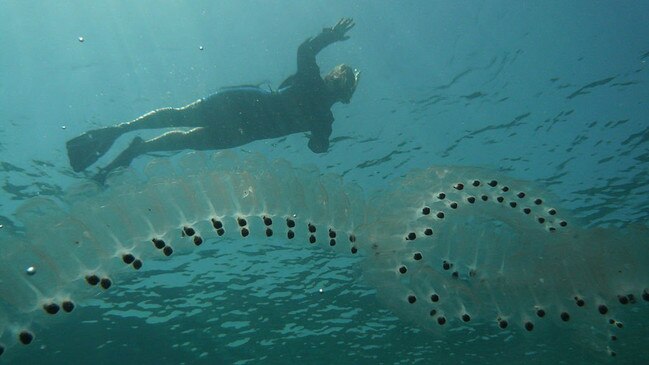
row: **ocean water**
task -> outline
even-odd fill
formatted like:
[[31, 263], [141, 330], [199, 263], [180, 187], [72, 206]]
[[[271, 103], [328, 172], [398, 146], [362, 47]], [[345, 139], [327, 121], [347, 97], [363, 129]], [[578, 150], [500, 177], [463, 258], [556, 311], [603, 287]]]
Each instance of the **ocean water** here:
[[[648, 117], [649, 3], [645, 1], [458, 1], [274, 1], [70, 1], [64, 2], [0, 1], [0, 230], [13, 232], [0, 241], [0, 263], [6, 266], [13, 236], [37, 231], [16, 212], [35, 197], [64, 202], [88, 176], [71, 172], [64, 143], [85, 131], [131, 120], [155, 108], [183, 106], [228, 85], [263, 84], [275, 88], [295, 70], [297, 45], [343, 17], [353, 17], [356, 23], [347, 41], [331, 45], [317, 56], [322, 73], [343, 61], [363, 71], [361, 81], [350, 105], [333, 106], [335, 119], [330, 151], [316, 156], [308, 150], [304, 133], [255, 142], [236, 149], [234, 153], [289, 161], [294, 166], [309, 165], [353, 185], [348, 195], [401, 190], [400, 179], [410, 171], [434, 165], [494, 172], [548, 197], [582, 229], [603, 232], [592, 236], [594, 249], [605, 239], [615, 244], [616, 234], [633, 239], [633, 256], [646, 263], [649, 257], [649, 239], [644, 234], [649, 214], [649, 122]], [[585, 319], [577, 327], [558, 325], [529, 334], [520, 329], [499, 330], [495, 317], [475, 325], [450, 321], [443, 332], [411, 316], [412, 307], [387, 301], [382, 293], [402, 293], [382, 280], [389, 264], [280, 239], [232, 237], [168, 259], [157, 257], [136, 274], [115, 272], [110, 291], [67, 291], [76, 304], [74, 312], [53, 317], [12, 302], [12, 291], [20, 292], [26, 281], [0, 277], [0, 327], [1, 363], [32, 364], [97, 364], [344, 363], [466, 363], [479, 364], [536, 363], [642, 363], [648, 361], [649, 304], [641, 298], [649, 283], [632, 283], [638, 302], [618, 310], [624, 323], [615, 340], [599, 338], [603, 324]], [[156, 157], [176, 163], [185, 153], [139, 157], [130, 171], [141, 175]], [[120, 138], [99, 165], [105, 165], [130, 143], [132, 134]], [[22, 326], [35, 334], [34, 342], [25, 346], [15, 339]], [[38, 258], [39, 267], [58, 265], [56, 250]], [[649, 268], [644, 266], [631, 277], [646, 281]], [[430, 284], [416, 276], [402, 287]], [[473, 298], [478, 307], [493, 308], [488, 299]], [[475, 239], [470, 229], [458, 233], [466, 240]], [[494, 245], [493, 250], [509, 260], [508, 251]], [[47, 227], [43, 236], [60, 234]], [[160, 131], [148, 131], [141, 136], [153, 137]], [[526, 228], [511, 223], [514, 233]], [[302, 181], [315, 181], [311, 171]], [[488, 213], [475, 219], [489, 222]]]

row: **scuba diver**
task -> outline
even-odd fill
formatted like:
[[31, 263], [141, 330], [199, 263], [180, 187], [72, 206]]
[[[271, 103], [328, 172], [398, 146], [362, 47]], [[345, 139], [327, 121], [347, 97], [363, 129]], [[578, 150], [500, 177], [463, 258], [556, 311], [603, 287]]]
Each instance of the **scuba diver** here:
[[67, 142], [66, 146], [71, 167], [76, 173], [85, 170], [107, 152], [118, 137], [125, 133], [140, 129], [153, 129], [183, 127], [191, 127], [188, 131], [174, 130], [146, 141], [136, 136], [128, 147], [105, 167], [100, 169], [94, 179], [102, 183], [112, 170], [129, 165], [133, 159], [145, 153], [188, 149], [199, 150], [212, 150], [236, 147], [258, 140], [275, 138], [301, 132], [310, 132], [308, 146], [314, 153], [322, 153], [328, 150], [334, 117], [330, 109], [336, 102], [349, 103], [359, 81], [359, 72], [344, 64], [338, 65], [322, 79], [315, 57], [327, 45], [350, 38], [345, 34], [356, 25], [351, 18], [343, 18], [333, 27], [323, 29], [320, 34], [303, 42], [297, 50], [297, 72], [285, 80], [276, 91], [268, 91], [255, 86], [244, 86], [225, 88], [207, 97], [180, 108], [163, 108], [152, 111], [132, 121], [109, 127], [89, 131]]

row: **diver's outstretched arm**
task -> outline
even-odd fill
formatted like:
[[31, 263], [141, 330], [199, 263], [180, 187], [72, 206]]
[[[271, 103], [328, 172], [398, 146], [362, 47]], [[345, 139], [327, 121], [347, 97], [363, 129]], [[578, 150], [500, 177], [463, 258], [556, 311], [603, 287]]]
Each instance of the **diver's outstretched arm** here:
[[299, 46], [298, 51], [298, 73], [307, 73], [314, 70], [319, 73], [315, 58], [318, 53], [327, 46], [333, 43], [349, 39], [349, 36], [345, 34], [355, 26], [355, 24], [351, 18], [342, 18], [336, 25], [330, 28], [324, 28], [321, 33], [314, 37], [308, 39]]

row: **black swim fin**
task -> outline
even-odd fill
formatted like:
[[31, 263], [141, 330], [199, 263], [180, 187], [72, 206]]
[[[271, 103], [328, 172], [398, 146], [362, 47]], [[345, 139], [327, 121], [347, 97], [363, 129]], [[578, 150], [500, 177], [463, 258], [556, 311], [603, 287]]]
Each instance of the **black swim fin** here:
[[66, 144], [70, 165], [75, 172], [79, 172], [84, 170], [95, 162], [108, 151], [114, 142], [121, 133], [117, 127], [108, 127], [87, 132], [68, 141]]

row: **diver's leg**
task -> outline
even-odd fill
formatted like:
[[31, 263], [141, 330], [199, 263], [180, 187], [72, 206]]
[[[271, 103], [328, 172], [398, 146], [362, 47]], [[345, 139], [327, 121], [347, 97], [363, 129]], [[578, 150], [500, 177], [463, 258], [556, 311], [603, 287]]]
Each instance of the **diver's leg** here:
[[75, 172], [82, 171], [94, 163], [107, 152], [117, 138], [125, 133], [140, 129], [152, 129], [199, 126], [208, 126], [215, 115], [215, 110], [218, 110], [219, 98], [215, 95], [207, 99], [202, 99], [181, 108], [163, 108], [148, 113], [132, 121], [109, 127], [91, 130], [67, 142], [66, 145], [71, 166]]
[[205, 120], [209, 114], [205, 113], [209, 110], [211, 103], [207, 100], [213, 99], [212, 97], [208, 99], [201, 99], [181, 108], [163, 108], [152, 111], [141, 116], [131, 121], [116, 126], [124, 133], [140, 129], [155, 129], [185, 127], [202, 126], [209, 126], [209, 121]]
[[149, 152], [175, 151], [187, 149], [200, 150], [205, 150], [218, 148], [211, 140], [209, 131], [204, 128], [195, 128], [186, 132], [180, 131], [171, 131], [150, 140], [144, 141], [141, 137], [136, 137], [127, 148], [110, 163], [99, 171], [99, 172], [94, 178], [102, 184], [108, 174], [116, 168], [128, 166], [136, 157]]

